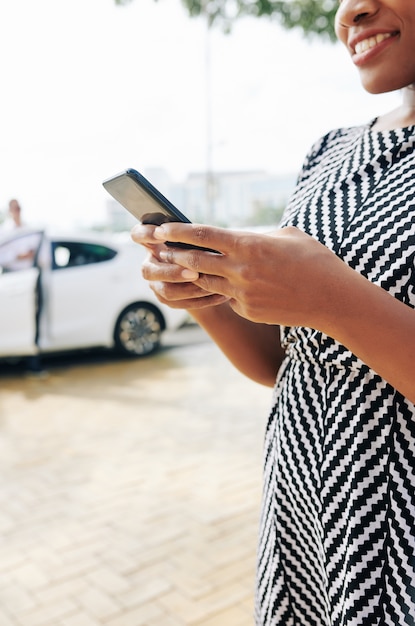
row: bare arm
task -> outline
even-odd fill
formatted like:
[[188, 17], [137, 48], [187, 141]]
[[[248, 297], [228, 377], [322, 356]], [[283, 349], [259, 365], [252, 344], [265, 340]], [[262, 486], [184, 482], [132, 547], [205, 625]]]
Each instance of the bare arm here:
[[332, 299], [333, 307], [323, 324], [325, 332], [347, 347], [358, 357], [410, 400], [415, 403], [415, 313], [413, 309], [392, 297], [388, 292], [367, 280], [359, 274], [348, 268], [342, 285], [337, 284], [333, 289]]
[[241, 317], [232, 310], [227, 302], [215, 307], [195, 309], [190, 311], [193, 318], [205, 329], [222, 351], [238, 370], [251, 379], [261, 384], [272, 387], [275, 383], [276, 375], [284, 356], [284, 352], [280, 344], [279, 331], [279, 326], [255, 323]]

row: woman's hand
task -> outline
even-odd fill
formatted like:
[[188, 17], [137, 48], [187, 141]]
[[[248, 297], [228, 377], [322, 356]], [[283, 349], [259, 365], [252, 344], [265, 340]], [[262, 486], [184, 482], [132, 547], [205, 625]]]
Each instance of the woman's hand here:
[[[207, 269], [213, 257], [221, 259], [222, 273], [231, 261], [231, 256], [219, 255], [202, 251], [173, 249], [164, 244], [163, 231], [159, 232], [159, 238], [154, 237], [156, 227], [137, 225], [132, 232], [133, 240], [147, 247], [150, 253], [143, 265], [143, 275], [150, 281], [150, 285], [161, 302], [174, 307], [186, 308], [198, 324], [202, 326], [232, 363], [245, 375], [259, 383], [270, 386], [274, 385], [277, 371], [284, 356], [279, 340], [279, 330], [276, 326], [256, 323], [240, 316], [229, 306], [229, 296], [210, 290], [204, 282], [215, 276], [202, 275], [196, 270], [185, 266], [197, 262]], [[227, 240], [236, 242], [237, 235], [218, 229], [209, 229], [210, 236], [220, 239], [222, 233], [226, 233]], [[193, 237], [191, 227], [184, 225], [184, 231], [177, 239], [185, 242], [185, 237]], [[177, 252], [179, 262], [173, 262]]]
[[[182, 306], [206, 306], [220, 302], [219, 297], [227, 300], [234, 311], [246, 319], [259, 323], [312, 326], [321, 330], [330, 314], [334, 286], [339, 284], [342, 275], [353, 271], [320, 243], [295, 228], [286, 228], [268, 235], [232, 231], [206, 226], [172, 223], [151, 229], [151, 242], [180, 242], [217, 249], [221, 254], [207, 253], [196, 249], [188, 250], [170, 247], [156, 247], [156, 252], [143, 266], [143, 277], [156, 282], [153, 287], [161, 300], [170, 304], [175, 302]], [[136, 230], [132, 237], [137, 241]]]

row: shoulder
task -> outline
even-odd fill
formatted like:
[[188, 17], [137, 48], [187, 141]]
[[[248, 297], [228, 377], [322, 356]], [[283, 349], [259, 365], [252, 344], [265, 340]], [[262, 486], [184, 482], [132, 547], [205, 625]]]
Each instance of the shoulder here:
[[331, 162], [332, 158], [338, 159], [342, 159], [342, 155], [349, 151], [352, 146], [356, 144], [373, 123], [373, 121], [363, 125], [348, 127], [341, 127], [329, 131], [313, 143], [305, 158], [298, 178], [298, 182], [303, 179], [308, 177], [308, 173], [316, 167], [319, 167], [326, 162]]
[[348, 145], [358, 139], [372, 126], [373, 121], [367, 124], [357, 126], [336, 128], [336, 129], [331, 130], [317, 140], [312, 146], [307, 156], [310, 159], [314, 158], [324, 153], [329, 149], [336, 148], [340, 148], [344, 145]]

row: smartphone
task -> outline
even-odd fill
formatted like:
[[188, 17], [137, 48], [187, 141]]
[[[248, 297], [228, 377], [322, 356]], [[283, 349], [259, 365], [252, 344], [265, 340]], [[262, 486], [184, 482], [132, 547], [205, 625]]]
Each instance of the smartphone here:
[[[189, 219], [183, 214], [156, 188], [141, 174], [134, 169], [128, 169], [104, 181], [103, 186], [118, 202], [143, 224], [149, 224], [160, 225], [167, 222], [178, 222], [191, 223]], [[200, 246], [195, 246], [183, 243], [171, 242], [166, 242], [167, 245], [184, 248], [196, 248], [211, 252], [217, 252], [211, 249]]]

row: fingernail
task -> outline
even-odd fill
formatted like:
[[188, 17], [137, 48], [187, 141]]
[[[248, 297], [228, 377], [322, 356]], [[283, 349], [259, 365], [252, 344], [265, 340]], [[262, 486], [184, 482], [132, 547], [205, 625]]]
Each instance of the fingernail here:
[[183, 269], [182, 273], [182, 277], [186, 279], [191, 281], [196, 280], [199, 278], [199, 273], [195, 271], [188, 269]]
[[166, 239], [165, 235], [164, 230], [162, 227], [158, 227], [154, 229], [153, 236], [157, 239], [165, 241]]

